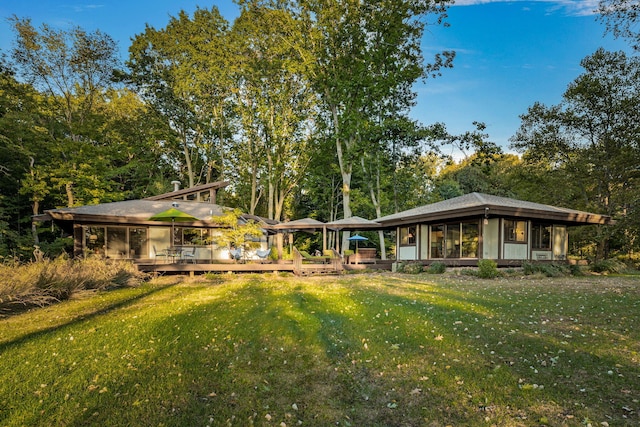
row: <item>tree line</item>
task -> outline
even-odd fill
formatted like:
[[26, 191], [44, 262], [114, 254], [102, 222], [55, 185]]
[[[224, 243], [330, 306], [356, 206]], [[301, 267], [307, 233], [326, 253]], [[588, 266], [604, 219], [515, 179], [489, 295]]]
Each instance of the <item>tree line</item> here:
[[[424, 125], [408, 115], [416, 100], [415, 82], [435, 78], [454, 63], [455, 52], [444, 51], [426, 59], [421, 44], [427, 25], [446, 25], [448, 0], [391, 0], [364, 2], [353, 0], [240, 0], [240, 15], [229, 23], [216, 8], [196, 10], [191, 16], [182, 10], [163, 28], [147, 27], [133, 38], [125, 64], [118, 61], [118, 46], [108, 34], [76, 28], [61, 30], [44, 24], [36, 29], [28, 17], [10, 17], [15, 36], [14, 48], [0, 59], [0, 256], [28, 255], [37, 243], [53, 254], [69, 243], [57, 231], [31, 219], [45, 209], [145, 197], [171, 190], [170, 182], [178, 178], [186, 187], [225, 179], [231, 183], [221, 195], [218, 202], [278, 221], [310, 216], [326, 221], [356, 215], [372, 218], [475, 191], [582, 209], [611, 215], [619, 221], [612, 227], [592, 227], [574, 231], [575, 252], [600, 257], [636, 251], [639, 157], [638, 58], [623, 53], [599, 50], [582, 61], [583, 73], [569, 85], [559, 105], [534, 104], [523, 116], [521, 126], [510, 142], [520, 155], [506, 154], [490, 140], [481, 122], [462, 135], [451, 135], [442, 123]], [[632, 39], [635, 15], [606, 13], [638, 3], [634, 1], [602, 0], [601, 18], [615, 35]], [[460, 162], [441, 154], [442, 145], [453, 145], [466, 155]]]

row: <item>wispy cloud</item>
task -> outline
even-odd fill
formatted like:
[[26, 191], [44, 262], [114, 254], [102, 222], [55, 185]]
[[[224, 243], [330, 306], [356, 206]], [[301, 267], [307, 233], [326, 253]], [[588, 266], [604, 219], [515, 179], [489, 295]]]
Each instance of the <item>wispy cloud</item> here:
[[562, 11], [568, 15], [581, 16], [593, 15], [598, 6], [598, 0], [455, 0], [454, 6], [469, 6], [493, 3], [503, 3], [536, 2], [548, 5], [548, 11], [551, 12]]

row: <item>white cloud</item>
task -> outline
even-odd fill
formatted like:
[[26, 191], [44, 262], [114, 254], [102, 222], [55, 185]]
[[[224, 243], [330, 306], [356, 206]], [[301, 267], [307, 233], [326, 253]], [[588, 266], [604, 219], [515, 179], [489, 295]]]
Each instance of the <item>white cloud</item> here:
[[561, 10], [570, 15], [583, 16], [596, 14], [594, 13], [598, 6], [598, 0], [455, 0], [454, 6], [469, 6], [493, 3], [501, 3], [535, 2], [544, 3], [549, 6], [549, 12]]

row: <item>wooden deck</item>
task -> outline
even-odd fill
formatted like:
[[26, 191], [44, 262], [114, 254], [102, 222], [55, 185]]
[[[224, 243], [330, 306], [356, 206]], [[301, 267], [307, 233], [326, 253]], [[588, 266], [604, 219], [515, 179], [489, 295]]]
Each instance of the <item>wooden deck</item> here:
[[[228, 262], [206, 263], [153, 263], [148, 261], [146, 262], [140, 262], [136, 264], [140, 271], [158, 274], [187, 274], [192, 275], [210, 273], [257, 273], [280, 272], [289, 272], [294, 273], [294, 266], [293, 262], [270, 263], [248, 262]], [[303, 263], [298, 272], [301, 275], [310, 275], [339, 274], [331, 264], [315, 263]], [[373, 269], [378, 270], [391, 270], [391, 266], [394, 261], [379, 261], [374, 264], [342, 264], [342, 271]]]

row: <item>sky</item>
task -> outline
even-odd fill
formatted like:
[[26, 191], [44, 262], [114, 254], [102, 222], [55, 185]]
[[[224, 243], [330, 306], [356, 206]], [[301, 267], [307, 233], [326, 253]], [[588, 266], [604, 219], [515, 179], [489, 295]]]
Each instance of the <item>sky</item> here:
[[[448, 28], [428, 24], [423, 40], [423, 52], [427, 60], [439, 51], [452, 50], [457, 52], [453, 68], [442, 71], [442, 76], [416, 84], [417, 104], [409, 115], [425, 125], [437, 122], [444, 123], [451, 133], [458, 134], [473, 129], [473, 121], [485, 122], [490, 140], [499, 144], [508, 152], [509, 139], [518, 129], [521, 115], [537, 101], [550, 106], [559, 103], [568, 84], [581, 74], [580, 61], [601, 47], [611, 50], [629, 50], [625, 43], [605, 34], [605, 26], [597, 21], [594, 11], [599, 0], [459, 0], [448, 11]], [[143, 32], [146, 24], [160, 29], [181, 10], [191, 13], [198, 7], [209, 8], [215, 4], [230, 23], [238, 14], [238, 7], [229, 0], [0, 0], [0, 52], [9, 53], [15, 37], [6, 19], [10, 17], [31, 18], [34, 25], [39, 26], [44, 23], [59, 29], [67, 29], [77, 25], [88, 31], [100, 30], [110, 35], [119, 45], [122, 59], [126, 61], [131, 38]]]

